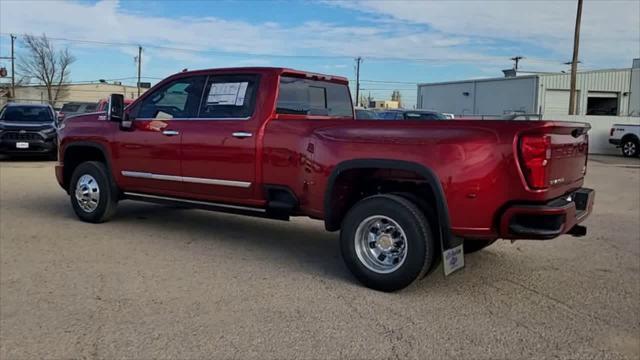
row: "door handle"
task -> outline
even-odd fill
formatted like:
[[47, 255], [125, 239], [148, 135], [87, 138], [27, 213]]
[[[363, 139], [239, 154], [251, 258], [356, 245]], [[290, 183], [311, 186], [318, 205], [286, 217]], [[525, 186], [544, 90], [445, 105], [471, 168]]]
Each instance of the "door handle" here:
[[166, 130], [162, 131], [162, 134], [166, 136], [172, 136], [179, 135], [179, 131], [173, 130]]
[[252, 133], [246, 132], [239, 131], [241, 132], [236, 132], [232, 133], [232, 136], [236, 138], [242, 139], [243, 138], [252, 137]]

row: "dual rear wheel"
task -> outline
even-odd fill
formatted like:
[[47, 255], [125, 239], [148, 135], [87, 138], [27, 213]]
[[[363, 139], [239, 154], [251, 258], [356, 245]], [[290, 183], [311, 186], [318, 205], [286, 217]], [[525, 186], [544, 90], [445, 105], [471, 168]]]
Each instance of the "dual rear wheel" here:
[[436, 258], [436, 245], [429, 222], [422, 211], [412, 202], [398, 195], [384, 194], [365, 198], [352, 207], [343, 220], [340, 242], [342, 255], [347, 266], [357, 279], [365, 285], [376, 290], [391, 291], [402, 289], [427, 273]]

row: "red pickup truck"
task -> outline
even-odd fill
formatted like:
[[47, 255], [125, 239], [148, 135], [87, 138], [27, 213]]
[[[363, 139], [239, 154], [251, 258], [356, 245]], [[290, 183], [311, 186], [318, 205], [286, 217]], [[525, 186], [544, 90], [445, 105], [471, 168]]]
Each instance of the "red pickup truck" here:
[[583, 123], [538, 121], [429, 120], [355, 120], [347, 78], [279, 68], [228, 68], [177, 73], [162, 81], [124, 109], [123, 96], [112, 94], [106, 113], [81, 115], [68, 119], [60, 131], [59, 162], [56, 167], [56, 179], [69, 195], [74, 211], [81, 220], [95, 223], [107, 221], [114, 213], [118, 200], [128, 199], [174, 204], [285, 220], [292, 216], [306, 216], [324, 221], [327, 231], [341, 230], [340, 247], [347, 266], [364, 285], [389, 292], [405, 287], [445, 259], [445, 271], [462, 267], [463, 253], [477, 251], [499, 239], [550, 239], [563, 234], [584, 235], [587, 229], [580, 224], [592, 210], [594, 191], [582, 187], [586, 170], [589, 126]]

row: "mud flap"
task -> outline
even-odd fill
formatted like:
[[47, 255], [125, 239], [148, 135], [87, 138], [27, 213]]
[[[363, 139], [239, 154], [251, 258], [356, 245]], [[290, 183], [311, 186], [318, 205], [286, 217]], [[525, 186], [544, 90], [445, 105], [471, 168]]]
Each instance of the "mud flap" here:
[[454, 272], [463, 268], [464, 266], [464, 260], [463, 239], [451, 236], [446, 240], [444, 236], [440, 236], [441, 247], [442, 251], [442, 255], [443, 267], [444, 275], [447, 276]]

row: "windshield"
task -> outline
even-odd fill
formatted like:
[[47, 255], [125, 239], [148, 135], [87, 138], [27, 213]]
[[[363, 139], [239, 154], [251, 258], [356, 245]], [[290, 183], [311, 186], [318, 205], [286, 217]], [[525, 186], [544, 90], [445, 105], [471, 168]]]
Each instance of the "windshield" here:
[[376, 113], [372, 111], [368, 110], [356, 109], [355, 112], [356, 115], [356, 119], [362, 119], [367, 120], [374, 119], [378, 119], [378, 117]]
[[61, 112], [65, 113], [76, 112], [79, 110], [80, 106], [80, 104], [76, 104], [66, 103], [68, 104], [64, 104], [61, 110]]
[[445, 120], [448, 118], [447, 117], [440, 113], [430, 112], [406, 112], [404, 116], [405, 120]]
[[37, 106], [9, 106], [11, 107], [6, 107], [1, 116], [0, 115], [0, 120], [9, 121], [36, 122], [50, 122], [54, 120], [51, 113], [47, 107]]

